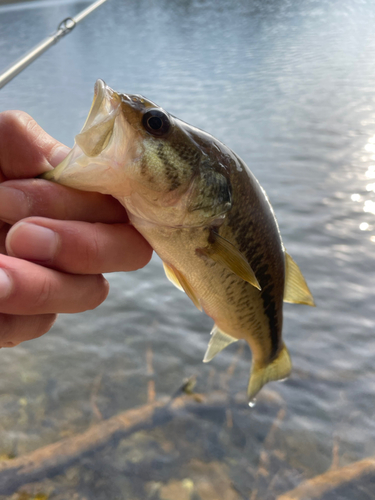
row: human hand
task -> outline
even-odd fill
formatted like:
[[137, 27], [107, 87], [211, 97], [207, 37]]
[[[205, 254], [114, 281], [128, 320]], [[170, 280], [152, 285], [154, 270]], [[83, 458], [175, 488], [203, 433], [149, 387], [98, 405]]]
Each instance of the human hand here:
[[76, 313], [97, 307], [108, 295], [108, 283], [101, 274], [105, 272], [137, 270], [147, 264], [152, 254], [152, 249], [146, 241], [128, 222], [126, 211], [114, 198], [96, 193], [81, 192], [34, 177], [56, 166], [70, 150], [51, 137], [26, 113], [19, 111], [7, 111], [0, 114], [0, 347], [11, 347], [23, 341], [41, 336], [50, 329], [56, 318], [57, 313]]

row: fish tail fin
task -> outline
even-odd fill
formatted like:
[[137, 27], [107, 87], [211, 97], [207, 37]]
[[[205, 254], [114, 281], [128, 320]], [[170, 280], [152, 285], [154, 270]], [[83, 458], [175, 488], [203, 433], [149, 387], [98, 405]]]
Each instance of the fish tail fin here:
[[278, 355], [273, 361], [266, 366], [261, 366], [260, 362], [253, 361], [250, 377], [247, 393], [250, 405], [256, 395], [265, 384], [272, 381], [283, 380], [289, 376], [292, 367], [289, 352], [284, 344]]

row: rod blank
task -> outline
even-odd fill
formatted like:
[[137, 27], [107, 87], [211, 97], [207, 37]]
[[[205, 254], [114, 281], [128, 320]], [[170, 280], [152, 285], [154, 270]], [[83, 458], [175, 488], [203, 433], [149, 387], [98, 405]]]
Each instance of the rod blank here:
[[60, 24], [56, 32], [49, 36], [37, 45], [1, 74], [0, 75], [0, 89], [3, 87], [49, 48], [56, 43], [63, 37], [72, 31], [77, 24], [107, 0], [98, 0], [72, 18], [65, 18]]

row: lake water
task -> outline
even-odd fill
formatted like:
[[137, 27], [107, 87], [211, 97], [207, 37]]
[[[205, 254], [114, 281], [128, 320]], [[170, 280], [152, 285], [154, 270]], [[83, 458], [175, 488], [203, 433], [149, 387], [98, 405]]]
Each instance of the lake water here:
[[[177, 415], [170, 421], [115, 440], [46, 477], [41, 474], [36, 483], [23, 486], [11, 498], [165, 500], [272, 500], [309, 478], [375, 454], [375, 36], [375, 2], [352, 0], [235, 0], [110, 0], [0, 91], [0, 110], [21, 109], [32, 115], [51, 135], [71, 146], [90, 108], [95, 80], [101, 78], [118, 91], [143, 94], [178, 117], [215, 135], [244, 159], [268, 193], [278, 219], [285, 246], [299, 264], [315, 297], [317, 309], [286, 304], [284, 335], [295, 367], [287, 382], [270, 384], [260, 395], [254, 409], [229, 403], [216, 410]], [[107, 276], [112, 288], [108, 300], [96, 310], [78, 315], [61, 315], [51, 332], [42, 338], [0, 352], [0, 456], [5, 460], [79, 433], [119, 413], [147, 403], [154, 383], [157, 398], [173, 395], [187, 377], [197, 376], [196, 392], [207, 394], [219, 389], [225, 396], [241, 394], [247, 386], [251, 356], [248, 348], [233, 344], [207, 365], [201, 363], [213, 321], [195, 309], [187, 297], [168, 283], [157, 256], [144, 270]], [[82, 10], [88, 3], [47, 1], [0, 5], [0, 68], [5, 68], [55, 29], [61, 20]], [[318, 497], [362, 500], [375, 498], [373, 481], [367, 478]], [[0, 487], [0, 499], [10, 498]]]

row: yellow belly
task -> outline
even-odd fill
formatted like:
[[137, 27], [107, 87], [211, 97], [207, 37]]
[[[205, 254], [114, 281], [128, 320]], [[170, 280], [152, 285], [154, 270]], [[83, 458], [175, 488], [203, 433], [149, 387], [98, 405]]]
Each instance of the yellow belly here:
[[196, 254], [196, 248], [204, 248], [207, 244], [208, 230], [204, 228], [174, 229], [148, 224], [135, 224], [136, 227], [149, 242], [155, 251], [166, 264], [175, 268], [185, 276], [199, 301], [205, 313], [213, 319], [220, 330], [237, 339], [244, 339], [249, 343], [254, 357], [261, 363], [266, 363], [270, 360], [271, 346], [267, 317], [264, 312], [261, 294], [256, 288], [240, 278], [220, 264]]

